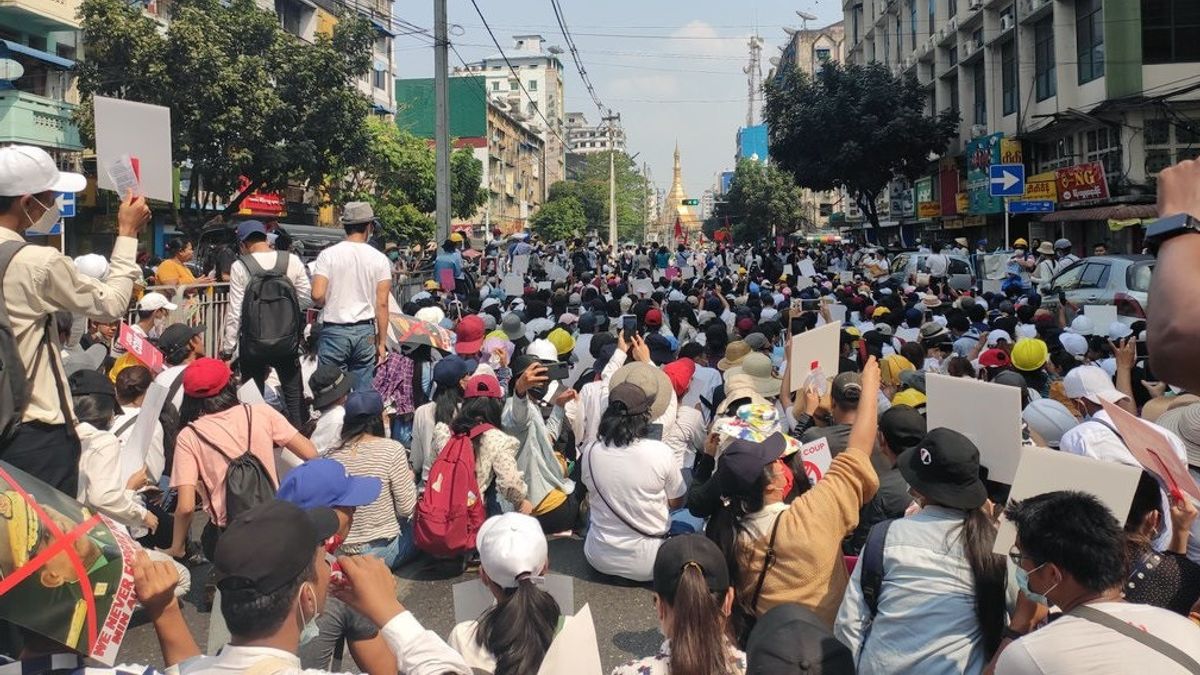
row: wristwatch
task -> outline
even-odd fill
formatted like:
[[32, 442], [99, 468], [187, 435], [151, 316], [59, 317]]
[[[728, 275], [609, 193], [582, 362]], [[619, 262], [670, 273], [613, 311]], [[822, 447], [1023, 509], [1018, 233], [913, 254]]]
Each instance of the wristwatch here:
[[1185, 212], [1159, 218], [1151, 223], [1146, 230], [1145, 242], [1152, 252], [1156, 252], [1158, 247], [1166, 240], [1180, 234], [1200, 231], [1200, 221]]
[[1002, 632], [1002, 639], [1007, 639], [1014, 641], [1026, 635], [1025, 633], [1018, 631], [1009, 626], [1005, 626]]

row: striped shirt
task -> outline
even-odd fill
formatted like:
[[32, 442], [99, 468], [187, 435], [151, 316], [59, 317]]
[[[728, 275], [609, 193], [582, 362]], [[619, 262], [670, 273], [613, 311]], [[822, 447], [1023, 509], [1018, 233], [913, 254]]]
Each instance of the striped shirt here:
[[350, 475], [378, 477], [383, 484], [380, 494], [373, 503], [356, 509], [351, 529], [341, 550], [348, 555], [357, 553], [362, 544], [378, 540], [392, 539], [400, 533], [400, 520], [410, 518], [414, 510], [417, 496], [413, 472], [410, 466], [407, 449], [401, 444], [393, 440], [364, 435], [329, 451], [326, 456], [342, 463]]

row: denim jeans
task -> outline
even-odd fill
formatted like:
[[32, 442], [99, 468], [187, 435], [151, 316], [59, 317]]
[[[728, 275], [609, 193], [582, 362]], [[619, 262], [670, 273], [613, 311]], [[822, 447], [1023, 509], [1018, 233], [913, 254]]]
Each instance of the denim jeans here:
[[372, 323], [349, 325], [324, 324], [321, 330], [318, 345], [318, 359], [320, 365], [331, 364], [347, 372], [353, 379], [352, 391], [364, 390], [373, 388], [376, 352], [375, 343], [375, 327]]
[[415, 558], [418, 552], [413, 536], [411, 520], [401, 521], [401, 530], [398, 536], [391, 539], [383, 539], [372, 541], [362, 545], [360, 551], [360, 555], [370, 555], [380, 558], [391, 570], [395, 570], [405, 563]]

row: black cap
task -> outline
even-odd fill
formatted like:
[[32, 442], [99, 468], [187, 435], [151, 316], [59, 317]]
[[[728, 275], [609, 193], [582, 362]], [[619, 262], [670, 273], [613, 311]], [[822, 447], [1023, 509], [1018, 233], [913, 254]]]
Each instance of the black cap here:
[[159, 337], [157, 343], [157, 347], [163, 354], [165, 359], [169, 362], [176, 365], [181, 362], [187, 355], [186, 349], [193, 338], [198, 335], [202, 334], [205, 329], [204, 325], [190, 326], [183, 323], [175, 323], [165, 328]]
[[690, 534], [666, 539], [658, 549], [653, 566], [653, 590], [660, 595], [673, 597], [686, 568], [694, 566], [699, 568], [711, 592], [723, 592], [730, 587], [730, 577], [727, 562], [718, 546], [704, 535]]
[[663, 334], [654, 331], [645, 338], [646, 345], [649, 349], [651, 360], [656, 366], [662, 366], [670, 363], [675, 360], [674, 352], [671, 347], [670, 341]]
[[611, 345], [615, 348], [617, 342], [616, 337], [609, 332], [594, 334], [589, 344], [589, 353], [594, 359], [598, 359], [606, 346]]
[[624, 404], [627, 415], [631, 416], [644, 414], [650, 411], [655, 399], [640, 387], [630, 382], [622, 382], [611, 389], [609, 396], [610, 402], [618, 401]]
[[114, 383], [104, 374], [94, 370], [80, 370], [71, 374], [68, 379], [69, 388], [72, 395], [78, 396], [87, 395], [105, 395], [116, 399]]
[[937, 428], [930, 431], [916, 446], [905, 451], [898, 457], [897, 465], [904, 479], [919, 492], [936, 504], [959, 509], [973, 509], [982, 506], [987, 499], [986, 488], [979, 476], [980, 456], [977, 447], [963, 434], [947, 428]]
[[722, 452], [717, 470], [717, 479], [723, 496], [738, 496], [746, 494], [754, 485], [766, 466], [779, 459], [783, 454], [787, 446], [786, 440], [781, 433], [776, 432], [760, 442], [744, 439], [734, 439]]
[[926, 417], [912, 407], [905, 405], [894, 405], [880, 416], [879, 428], [893, 453], [897, 455], [920, 444], [921, 440], [926, 437], [927, 429]]
[[327, 407], [342, 397], [348, 394], [353, 384], [352, 378], [336, 366], [329, 364], [323, 364], [318, 366], [309, 379], [309, 383], [313, 396], [313, 407], [319, 410]]
[[851, 650], [836, 639], [826, 624], [809, 609], [793, 604], [783, 604], [773, 608], [759, 618], [747, 641], [747, 673], [758, 675], [852, 675], [856, 670]]
[[855, 372], [844, 372], [834, 377], [831, 387], [831, 397], [833, 401], [846, 407], [857, 407], [862, 394], [861, 375]]
[[218, 585], [222, 593], [253, 593], [259, 595], [269, 595], [296, 579], [313, 562], [316, 549], [338, 530], [338, 518], [331, 508], [303, 509], [289, 502], [272, 500], [258, 505], [236, 517], [229, 525], [218, 541], [213, 563], [222, 576]]

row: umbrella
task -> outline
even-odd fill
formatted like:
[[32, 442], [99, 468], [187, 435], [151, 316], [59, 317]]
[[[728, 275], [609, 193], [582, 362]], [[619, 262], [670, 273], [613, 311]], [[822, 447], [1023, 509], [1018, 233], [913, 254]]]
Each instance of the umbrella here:
[[467, 249], [461, 252], [463, 257], [470, 259], [475, 258], [481, 255], [480, 251], [473, 249]]
[[449, 352], [452, 348], [454, 336], [450, 331], [435, 324], [417, 319], [407, 315], [392, 313], [390, 317], [390, 322], [393, 333], [392, 337], [400, 344], [428, 345], [439, 350]]

